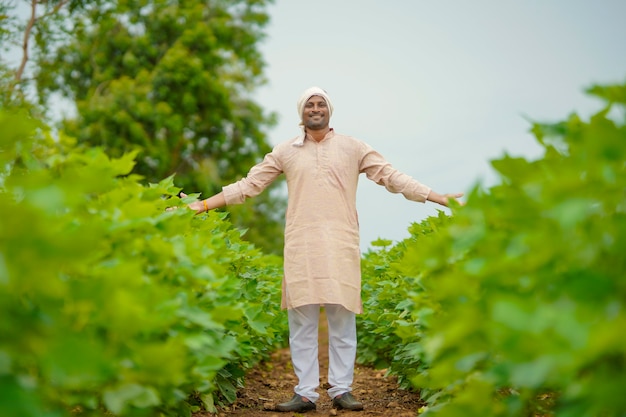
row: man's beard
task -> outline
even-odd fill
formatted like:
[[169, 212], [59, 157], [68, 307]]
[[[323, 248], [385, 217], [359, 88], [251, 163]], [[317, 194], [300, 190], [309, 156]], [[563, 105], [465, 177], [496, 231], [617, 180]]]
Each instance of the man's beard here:
[[326, 119], [322, 117], [318, 120], [320, 121], [314, 121], [310, 119], [306, 121], [305, 127], [312, 130], [321, 130], [327, 127], [327, 123]]

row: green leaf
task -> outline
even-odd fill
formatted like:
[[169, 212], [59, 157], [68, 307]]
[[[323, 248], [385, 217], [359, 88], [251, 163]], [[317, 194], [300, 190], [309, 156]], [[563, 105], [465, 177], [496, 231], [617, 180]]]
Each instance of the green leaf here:
[[220, 378], [217, 379], [217, 386], [221, 394], [226, 398], [229, 403], [234, 403], [236, 399], [236, 394], [237, 390], [233, 384], [228, 379]]
[[104, 390], [103, 397], [104, 403], [108, 410], [116, 414], [120, 414], [126, 412], [129, 407], [146, 408], [159, 405], [161, 404], [158, 394], [153, 388], [133, 383], [125, 383], [112, 388]]
[[211, 413], [217, 413], [217, 410], [214, 403], [214, 399], [213, 394], [202, 394], [201, 397], [202, 402], [206, 410]]

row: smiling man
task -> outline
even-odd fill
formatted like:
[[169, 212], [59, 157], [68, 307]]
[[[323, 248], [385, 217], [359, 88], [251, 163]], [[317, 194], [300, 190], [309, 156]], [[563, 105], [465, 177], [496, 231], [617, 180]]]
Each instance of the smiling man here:
[[288, 187], [288, 205], [286, 216], [284, 259], [284, 275], [282, 287], [282, 307], [287, 309], [290, 334], [289, 340], [293, 366], [298, 379], [293, 398], [277, 406], [277, 411], [300, 412], [315, 409], [319, 396], [318, 328], [320, 308], [324, 307], [328, 318], [329, 350], [328, 394], [336, 408], [361, 411], [364, 406], [351, 395], [357, 344], [356, 331], [356, 314], [362, 313], [359, 228], [355, 199], [360, 173], [393, 193], [401, 193], [405, 198], [418, 202], [432, 201], [447, 207], [449, 200], [461, 197], [462, 193], [441, 195], [407, 175], [396, 170], [377, 152], [362, 141], [335, 132], [329, 125], [334, 106], [325, 90], [313, 86], [300, 95], [297, 106], [302, 128], [300, 135], [278, 145], [240, 181], [223, 187], [223, 191], [205, 200], [192, 203], [189, 207], [199, 213], [226, 205], [241, 204], [248, 198], [258, 195], [281, 174], [285, 174]]

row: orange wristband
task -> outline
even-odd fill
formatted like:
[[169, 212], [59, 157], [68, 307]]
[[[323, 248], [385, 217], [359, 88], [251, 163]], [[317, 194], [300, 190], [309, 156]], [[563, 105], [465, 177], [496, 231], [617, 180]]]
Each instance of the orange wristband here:
[[205, 211], [208, 212], [209, 210], [207, 203], [207, 201], [205, 200], [203, 200], [203, 203]]

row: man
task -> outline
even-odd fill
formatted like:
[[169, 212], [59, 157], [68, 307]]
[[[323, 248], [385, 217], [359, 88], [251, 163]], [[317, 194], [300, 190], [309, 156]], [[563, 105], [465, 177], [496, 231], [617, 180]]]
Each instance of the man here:
[[316, 409], [315, 403], [319, 398], [318, 327], [320, 307], [324, 306], [328, 319], [329, 351], [328, 393], [337, 409], [362, 410], [364, 406], [351, 395], [357, 342], [355, 314], [362, 313], [360, 293], [361, 288], [359, 227], [356, 206], [356, 193], [359, 174], [363, 173], [371, 180], [395, 193], [402, 193], [407, 199], [420, 202], [431, 201], [447, 207], [449, 199], [461, 198], [462, 193], [441, 195], [392, 167], [382, 156], [366, 144], [354, 138], [336, 133], [329, 125], [333, 110], [332, 102], [325, 91], [317, 87], [311, 87], [304, 92], [297, 102], [298, 113], [301, 119], [302, 135], [278, 145], [240, 181], [225, 186], [221, 192], [205, 200], [192, 203], [189, 207], [199, 213], [226, 205], [241, 204], [245, 199], [258, 195], [281, 174], [285, 174], [288, 187], [288, 206], [286, 216], [284, 257], [284, 277], [282, 287], [282, 307], [288, 309], [289, 338], [293, 367], [299, 381], [292, 399], [277, 406], [278, 411], [301, 412]]

